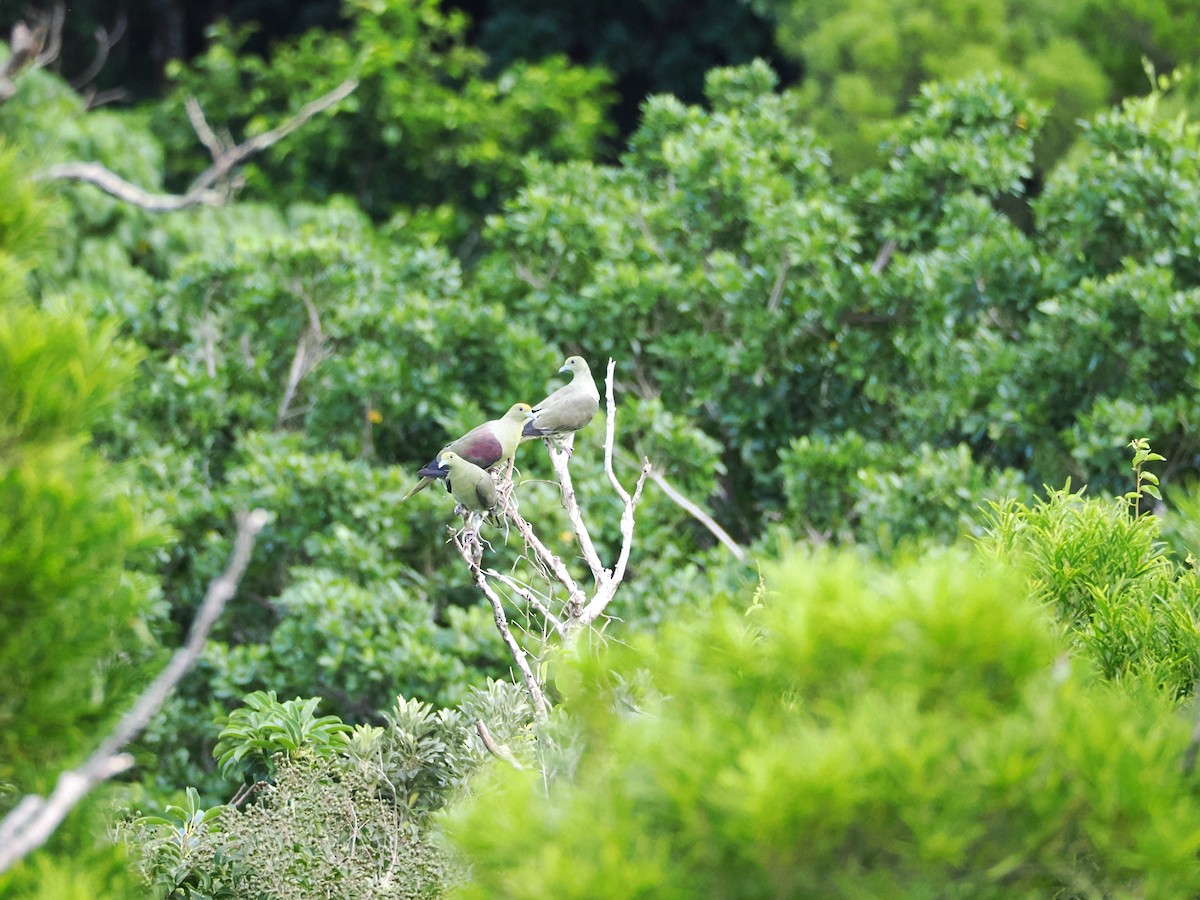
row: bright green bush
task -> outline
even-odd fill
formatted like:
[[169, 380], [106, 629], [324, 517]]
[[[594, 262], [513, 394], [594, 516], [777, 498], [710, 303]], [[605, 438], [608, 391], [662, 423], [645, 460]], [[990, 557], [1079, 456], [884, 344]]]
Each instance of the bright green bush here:
[[[1045, 897], [1058, 895], [1187, 896], [1200, 889], [1197, 859], [1200, 812], [1190, 776], [1179, 771], [1191, 728], [1159, 694], [1116, 692], [1092, 681], [1087, 666], [1068, 662], [1043, 606], [1025, 594], [1020, 577], [961, 554], [883, 572], [849, 557], [790, 560], [770, 576], [760, 605], [667, 624], [654, 639], [608, 645], [558, 673], [565, 708], [580, 725], [584, 748], [573, 780], [544, 787], [537, 774], [498, 767], [476, 797], [449, 816], [448, 825], [472, 866], [472, 881], [455, 896], [492, 898], [630, 896], [682, 897], [899, 896]], [[614, 700], [616, 677], [644, 670], [650, 685], [634, 709]]]
[[1011, 501], [992, 505], [981, 546], [999, 559], [1028, 566], [1030, 595], [1048, 604], [1067, 627], [1072, 643], [1096, 664], [1105, 677], [1121, 682], [1140, 680], [1178, 696], [1189, 695], [1200, 680], [1200, 581], [1193, 566], [1180, 565], [1159, 539], [1161, 525], [1154, 515], [1133, 516], [1125, 499], [1084, 499], [1082, 491], [1063, 489], [1030, 506]]
[[958, 536], [977, 530], [977, 509], [989, 498], [1026, 495], [1021, 474], [1014, 470], [994, 470], [973, 461], [969, 448], [962, 444], [950, 450], [936, 450], [925, 443], [909, 454], [877, 441], [866, 441], [855, 432], [844, 432], [835, 439], [800, 437], [780, 454], [780, 470], [792, 525], [844, 540], [850, 540], [879, 551], [890, 552], [902, 546], [923, 541], [952, 544]]
[[[117, 337], [112, 324], [97, 325], [60, 303], [52, 309], [35, 307], [25, 292], [27, 276], [46, 245], [44, 203], [33, 190], [14, 152], [0, 152], [0, 341], [0, 817], [6, 815], [26, 793], [48, 794], [61, 771], [91, 752], [146, 678], [145, 666], [159, 651], [147, 625], [162, 617], [154, 578], [133, 568], [145, 564], [161, 536], [131, 495], [122, 471], [91, 446], [91, 430], [112, 412], [117, 395], [130, 383], [137, 354]], [[80, 897], [127, 890], [124, 868], [110, 847], [97, 846], [95, 832], [103, 827], [102, 801], [93, 798], [72, 815], [48, 846], [0, 877], [0, 897]]]

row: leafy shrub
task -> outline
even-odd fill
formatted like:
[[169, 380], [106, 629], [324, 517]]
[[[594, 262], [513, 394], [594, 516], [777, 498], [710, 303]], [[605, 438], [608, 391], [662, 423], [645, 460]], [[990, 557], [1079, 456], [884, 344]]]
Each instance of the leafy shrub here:
[[959, 535], [975, 530], [977, 508], [990, 498], [1026, 494], [1020, 472], [991, 469], [975, 462], [967, 445], [939, 451], [923, 443], [911, 454], [877, 441], [866, 441], [855, 432], [844, 432], [835, 439], [798, 438], [780, 455], [780, 471], [788, 504], [789, 520], [800, 526], [854, 541], [876, 550], [888, 552], [917, 540], [951, 544]]
[[[163, 617], [155, 578], [135, 569], [146, 564], [162, 537], [153, 519], [134, 501], [124, 473], [91, 445], [91, 430], [106, 417], [132, 378], [136, 355], [109, 323], [97, 326], [60, 303], [39, 309], [26, 294], [27, 276], [46, 246], [45, 203], [31, 186], [15, 153], [0, 148], [0, 339], [0, 818], [10, 812], [24, 794], [48, 794], [61, 771], [88, 753], [146, 678], [145, 666], [160, 650], [148, 627]], [[71, 816], [43, 853], [0, 875], [0, 895], [50, 898], [124, 892], [128, 887], [118, 855], [93, 839], [104, 801], [93, 797]]]
[[[806, 895], [1039, 897], [1082, 893], [1187, 895], [1200, 889], [1196, 852], [1200, 805], [1180, 768], [1190, 728], [1161, 696], [1147, 691], [1125, 694], [1094, 685], [1086, 669], [1058, 658], [1063, 649], [1038, 602], [1025, 596], [1019, 576], [952, 555], [885, 573], [852, 558], [790, 560], [771, 576], [760, 607], [670, 623], [655, 637], [587, 656], [559, 680], [568, 710], [582, 724], [585, 743], [574, 780], [551, 784], [548, 797], [536, 774], [497, 769], [486, 791], [449, 816], [452, 834], [473, 865], [473, 879], [457, 897], [657, 896], [769, 897]], [[645, 670], [650, 685], [633, 710], [616, 700], [616, 675]]]
[[253, 693], [227, 718], [217, 750], [225, 772], [271, 777], [239, 792], [236, 803], [203, 808], [198, 791], [189, 787], [181, 804], [168, 805], [164, 815], [137, 816], [120, 825], [120, 835], [135, 852], [142, 877], [155, 896], [188, 896], [193, 898], [351, 896], [398, 898], [438, 897], [464, 874], [434, 835], [430, 815], [459, 794], [469, 776], [488, 756], [474, 725], [480, 721], [517, 766], [534, 761], [532, 714], [520, 688], [493, 681], [485, 688], [472, 689], [460, 708], [435, 711], [427, 704], [398, 697], [379, 726], [363, 725], [351, 729], [334, 716], [315, 716], [316, 698], [279, 702], [273, 693]]
[[1181, 566], [1159, 540], [1160, 524], [1155, 516], [1131, 516], [1126, 499], [1088, 499], [1068, 489], [1050, 492], [1047, 498], [1030, 506], [1011, 501], [991, 505], [988, 531], [981, 541], [982, 548], [998, 558], [1028, 567], [1030, 595], [1050, 605], [1067, 627], [1073, 644], [1093, 660], [1105, 677], [1118, 681], [1141, 680], [1179, 696], [1191, 693], [1200, 678], [1200, 581], [1193, 566]]

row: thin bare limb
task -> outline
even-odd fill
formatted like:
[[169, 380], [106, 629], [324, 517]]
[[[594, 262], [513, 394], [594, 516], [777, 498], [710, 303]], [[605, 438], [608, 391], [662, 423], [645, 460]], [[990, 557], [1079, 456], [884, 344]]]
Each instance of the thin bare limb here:
[[480, 566], [478, 555], [473, 550], [474, 546], [480, 546], [477, 529], [473, 533], [469, 527], [453, 535], [453, 541], [460, 555], [467, 564], [475, 582], [492, 606], [495, 624], [519, 671], [534, 708], [535, 717], [539, 720], [545, 720], [549, 712], [542, 687], [529, 663], [528, 655], [513, 635], [504, 610], [502, 600], [492, 587]]
[[877, 276], [881, 274], [890, 261], [898, 245], [896, 239], [888, 239], [881, 247], [870, 269], [871, 274]]
[[325, 356], [325, 340], [318, 311], [308, 296], [301, 292], [301, 297], [308, 313], [309, 323], [301, 332], [289, 371], [289, 375], [276, 417], [275, 428], [279, 429], [287, 418], [290, 407], [301, 380], [313, 370]]
[[525, 767], [512, 753], [507, 747], [497, 744], [483, 720], [476, 720], [476, 731], [486, 749], [493, 755], [498, 757], [517, 769], [524, 769]]
[[595, 581], [599, 582], [609, 574], [600, 559], [579, 509], [568, 465], [573, 446], [575, 434], [571, 434], [564, 443], [562, 450], [547, 444], [548, 454], [561, 488], [563, 505], [571, 522], [581, 548], [584, 560], [588, 565]]
[[[152, 193], [120, 177], [99, 163], [91, 162], [73, 162], [52, 166], [38, 174], [42, 180], [74, 180], [92, 184], [120, 200], [153, 212], [173, 211], [199, 205], [223, 205], [232, 191], [231, 177], [235, 169], [252, 156], [291, 134], [314, 116], [341, 101], [357, 87], [357, 81], [350, 79], [324, 95], [304, 105], [297, 114], [273, 129], [234, 146], [228, 146], [213, 134], [199, 136], [211, 152], [213, 140], [225, 147], [210, 167], [199, 175], [185, 193], [179, 195]], [[213, 189], [218, 183], [227, 186], [227, 190]]]
[[185, 101], [185, 107], [188, 117], [199, 140], [208, 150], [214, 161], [220, 159], [230, 148], [213, 130], [207, 120], [199, 101], [193, 96], [188, 96]]
[[515, 499], [505, 510], [505, 514], [534, 553], [536, 559], [546, 567], [556, 580], [560, 582], [568, 592], [568, 609], [582, 609], [587, 595], [578, 585], [562, 560], [547, 547], [536, 534], [528, 522], [520, 514], [516, 506]]
[[514, 270], [520, 280], [537, 290], [541, 291], [546, 288], [546, 284], [545, 280], [537, 276], [526, 266], [518, 261], [515, 265]]
[[640, 209], [636, 214], [635, 221], [644, 239], [654, 255], [662, 262], [669, 265], [669, 261], [663, 251], [660, 245], [650, 232], [648, 225]]
[[787, 277], [791, 267], [791, 261], [786, 251], [782, 255], [781, 263], [768, 300], [767, 309], [773, 312], [778, 309], [781, 301]]
[[611, 602], [624, 578], [632, 545], [634, 526], [634, 511], [639, 501], [646, 480], [652, 468], [648, 459], [643, 461], [643, 465], [632, 496], [627, 494], [621, 520], [622, 542], [617, 561], [611, 573], [598, 587], [591, 600], [577, 618], [579, 625], [588, 625], [602, 614], [607, 606]]
[[65, 7], [61, 2], [55, 4], [50, 13], [30, 13], [31, 25], [19, 20], [14, 24], [10, 34], [9, 55], [0, 65], [0, 102], [10, 99], [16, 92], [15, 78], [25, 68], [40, 68], [53, 61], [61, 50], [61, 32], [65, 17]]
[[44, 47], [40, 51], [33, 63], [34, 68], [45, 67], [58, 58], [61, 50], [62, 33], [66, 14], [66, 5], [62, 2], [56, 2], [51, 9], [48, 21], [48, 29]]
[[494, 569], [486, 569], [484, 574], [501, 582], [525, 601], [527, 605], [534, 609], [563, 637], [567, 636], [566, 628], [559, 618], [553, 614], [549, 607], [538, 598], [531, 588], [522, 584], [511, 577]]
[[103, 26], [98, 26], [94, 31], [94, 38], [96, 42], [96, 52], [92, 61], [84, 72], [70, 82], [71, 89], [81, 93], [88, 85], [102, 70], [107, 61], [112, 49], [121, 39], [124, 35], [128, 21], [124, 12], [119, 12], [111, 32]]
[[182, 678], [202, 655], [209, 633], [229, 600], [234, 596], [250, 560], [256, 537], [266, 523], [268, 514], [258, 509], [240, 516], [233, 552], [225, 571], [210, 583], [184, 645], [177, 649], [168, 663], [86, 761], [75, 769], [62, 773], [48, 798], [28, 794], [0, 823], [0, 874], [45, 843], [72, 809], [97, 785], [132, 766], [133, 757], [120, 751], [144, 729]]
[[213, 166], [195, 179], [188, 191], [204, 190], [222, 179], [234, 168], [251, 156], [269, 147], [294, 132], [315, 115], [335, 105], [350, 94], [359, 85], [356, 79], [348, 79], [326, 94], [307, 103], [296, 114], [276, 127], [231, 148], [214, 162]]
[[746, 552], [706, 511], [675, 488], [658, 471], [651, 471], [649, 477], [663, 492], [666, 496], [699, 522], [740, 562], [746, 562]]
[[71, 162], [54, 165], [38, 174], [40, 180], [61, 180], [78, 181], [91, 184], [117, 199], [151, 212], [168, 212], [199, 205], [220, 206], [227, 200], [222, 193], [212, 190], [190, 191], [181, 195], [155, 193], [149, 192], [117, 175], [100, 163], [92, 162]]

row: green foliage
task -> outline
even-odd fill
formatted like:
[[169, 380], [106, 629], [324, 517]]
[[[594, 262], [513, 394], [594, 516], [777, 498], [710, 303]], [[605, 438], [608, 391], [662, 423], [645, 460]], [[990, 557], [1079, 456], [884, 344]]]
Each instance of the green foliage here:
[[610, 77], [600, 70], [569, 66], [561, 56], [535, 63], [515, 62], [494, 78], [486, 77], [487, 56], [464, 41], [468, 21], [461, 12], [442, 12], [438, 0], [349, 0], [344, 4], [345, 32], [314, 30], [275, 45], [267, 59], [245, 51], [251, 28], [213, 27], [207, 51], [190, 63], [169, 67], [176, 86], [171, 102], [154, 113], [172, 162], [172, 181], [193, 177], [204, 164], [194, 151], [195, 137], [183, 114], [182, 98], [190, 96], [234, 134], [247, 137], [264, 132], [346, 78], [355, 77], [360, 83], [350, 100], [306, 125], [304, 141], [286, 141], [269, 150], [246, 171], [253, 196], [321, 200], [340, 194], [352, 195], [361, 207], [377, 218], [390, 217], [398, 207], [441, 207], [452, 217], [486, 208], [522, 180], [521, 157], [530, 151], [553, 161], [591, 156], [610, 127], [603, 116], [610, 99]]
[[[573, 782], [551, 784], [549, 797], [532, 774], [496, 769], [485, 793], [450, 816], [449, 827], [475, 868], [458, 897], [712, 896], [763, 897], [804, 895], [1034, 897], [1061, 895], [1187, 895], [1200, 889], [1196, 836], [1200, 807], [1180, 764], [1191, 726], [1152, 693], [1121, 694], [1093, 684], [1084, 669], [1056, 660], [1061, 648], [1037, 603], [1023, 596], [1019, 578], [968, 558], [953, 556], [884, 573], [851, 558], [791, 560], [770, 577], [762, 606], [749, 614], [729, 608], [698, 621], [680, 619], [649, 639], [584, 657], [561, 682], [567, 707], [582, 724], [586, 744]], [[650, 685], [635, 710], [614, 701], [615, 674], [645, 669]]]
[[257, 772], [269, 769], [269, 763], [278, 753], [290, 758], [303, 756], [330, 757], [337, 748], [335, 736], [350, 729], [335, 716], [315, 716], [321, 698], [296, 699], [284, 702], [277, 701], [274, 691], [266, 693], [259, 691], [244, 697], [244, 706], [231, 713], [221, 729], [219, 741], [214, 752], [225, 774], [246, 762]]
[[1130, 515], [1125, 498], [1084, 500], [1082, 491], [1072, 492], [1067, 487], [1030, 506], [1011, 501], [992, 505], [981, 546], [994, 557], [1027, 566], [1030, 595], [1049, 605], [1067, 627], [1072, 643], [1092, 660], [1105, 677], [1120, 682], [1141, 681], [1179, 696], [1189, 695], [1200, 678], [1200, 581], [1193, 566], [1180, 565], [1159, 540], [1160, 527], [1156, 517]]
[[320, 756], [280, 762], [275, 781], [258, 789], [256, 802], [244, 807], [195, 808], [196, 794], [189, 790], [186, 808], [171, 807], [174, 815], [141, 817], [122, 828], [125, 839], [138, 847], [145, 888], [152, 897], [184, 897], [209, 900], [264, 896], [299, 899], [316, 896], [411, 898], [438, 897], [454, 870], [442, 851], [429, 839], [410, 833], [395, 806], [374, 796], [367, 776], [363, 771]]
[[1129, 445], [1134, 451], [1131, 467], [1135, 476], [1134, 490], [1126, 493], [1124, 497], [1133, 507], [1134, 516], [1141, 514], [1140, 503], [1144, 496], [1149, 496], [1161, 502], [1162, 498], [1160, 493], [1158, 476], [1143, 468], [1147, 462], [1165, 461], [1165, 457], [1152, 451], [1147, 438], [1137, 438], [1130, 441]]
[[[159, 536], [135, 502], [121, 472], [90, 445], [90, 430], [110, 414], [116, 397], [131, 380], [136, 355], [116, 337], [112, 324], [94, 325], [62, 303], [38, 309], [25, 294], [25, 276], [45, 246], [45, 205], [30, 187], [16, 153], [0, 150], [0, 192], [5, 198], [0, 216], [0, 817], [10, 811], [23, 794], [49, 792], [60, 771], [90, 752], [145, 677], [143, 667], [158, 651], [147, 624], [160, 617], [154, 579], [131, 568], [146, 561]], [[126, 889], [120, 857], [109, 848], [96, 846], [97, 802], [84, 803], [45, 850], [0, 877], [0, 896], [88, 897]]]
[[1196, 58], [1195, 29], [1171, 0], [1124, 0], [1114, 4], [1072, 0], [1053, 4], [1029, 3], [1024, 0], [973, 0], [969, 2], [873, 0], [802, 2], [795, 0], [751, 0], [750, 6], [777, 19], [780, 50], [803, 65], [805, 77], [798, 90], [809, 122], [831, 147], [838, 170], [857, 173], [877, 163], [879, 143], [923, 83], [999, 71], [1026, 84], [1031, 96], [1051, 107], [1051, 117], [1041, 137], [1039, 160], [1044, 171], [1061, 158], [1075, 140], [1075, 123], [1096, 113], [1107, 102], [1145, 92], [1142, 60], [1148, 58], [1164, 71]]
[[[442, 896], [447, 886], [463, 876], [429, 829], [430, 816], [461, 791], [467, 777], [488, 757], [475, 730], [477, 721], [516, 759], [535, 759], [531, 711], [520, 688], [491, 681], [486, 688], [473, 688], [459, 709], [434, 710], [427, 704], [399, 697], [384, 715], [384, 725], [347, 727], [334, 716], [315, 717], [316, 698], [279, 703], [273, 694], [249, 694], [224, 726], [217, 752], [225, 769], [241, 768], [254, 759], [261, 774], [268, 761], [271, 780], [239, 793], [239, 802], [204, 809], [198, 793], [189, 787], [182, 804], [167, 805], [165, 815], [138, 816], [120, 826], [121, 837], [136, 853], [143, 880], [156, 896], [215, 898], [269, 895], [296, 898], [327, 895], [410, 898]], [[538, 742], [541, 753], [554, 736], [545, 733]]]
[[993, 470], [973, 461], [967, 445], [941, 451], [924, 444], [909, 454], [877, 441], [866, 441], [854, 432], [844, 432], [835, 439], [800, 437], [781, 453], [780, 470], [788, 506], [798, 526], [859, 543], [876, 550], [889, 551], [921, 540], [947, 544], [976, 527], [976, 510], [989, 498], [1025, 495], [1021, 474], [1013, 470]]
[[[552, 785], [551, 806], [530, 811], [531, 841], [564, 792], [587, 797], [580, 821], [633, 829], [587, 862], [637, 858], [627, 874], [672, 895], [658, 863], [740, 890], [799, 892], [805, 878], [867, 878], [861, 893], [877, 894], [886, 874], [915, 896], [968, 891], [946, 873], [967, 871], [985, 894], [1167, 893], [1189, 880], [1139, 883], [1137, 859], [1194, 850], [1146, 810], [1191, 802], [1161, 763], [1177, 735], [1154, 688], [1181, 696], [1196, 678], [1194, 578], [1157, 546], [1156, 523], [1111, 500], [1094, 505], [1058, 496], [1028, 507], [1027, 485], [1087, 475], [1093, 488], [1130, 491], [1120, 461], [1132, 434], [1150, 434], [1170, 466], [1135, 472], [1134, 493], [1174, 498], [1196, 467], [1195, 129], [1169, 117], [1167, 87], [1096, 120], [1034, 201], [1045, 97], [1002, 75], [905, 88], [912, 111], [878, 131], [887, 159], [847, 181], [810, 129], [810, 94], [778, 91], [765, 63], [707, 72], [704, 106], [654, 96], [618, 165], [592, 164], [601, 78], [553, 60], [487, 76], [459, 17], [430, 4], [353, 3], [344, 32], [308, 32], [256, 58], [231, 28], [177, 82], [239, 136], [263, 132], [351, 72], [359, 90], [246, 169], [252, 202], [151, 217], [81, 185], [57, 185], [50, 240], [33, 241], [22, 209], [0, 210], [0, 238], [22, 248], [1, 274], [0, 356], [22, 382], [0, 393], [0, 458], [26, 487], [62, 491], [0, 545], [20, 591], [39, 583], [30, 540], [43, 542], [105, 594], [79, 616], [82, 588], [56, 584], [54, 639], [87, 631], [101, 663], [47, 651], [4, 659], [0, 712], [36, 680], [41, 707], [22, 711], [17, 730], [55, 713], [75, 754], [160, 641], [173, 644], [228, 555], [234, 512], [259, 505], [273, 512], [246, 577], [199, 666], [136, 748], [149, 806], [177, 805], [176, 820], [138, 825], [158, 890], [254, 896], [277, 884], [369, 896], [421, 884], [430, 815], [466, 791], [489, 793], [492, 782], [466, 782], [486, 755], [477, 720], [531, 780]], [[475, 586], [444, 539], [450, 499], [435, 489], [399, 505], [416, 467], [469, 426], [551, 390], [563, 355], [617, 360], [616, 472], [628, 484], [642, 457], [745, 542], [770, 555], [807, 528], [892, 556], [979, 529], [972, 508], [1003, 495], [983, 544], [1034, 573], [1027, 589], [1063, 622], [1067, 641], [1053, 639], [1007, 575], [993, 587], [938, 568], [814, 576], [746, 621], [720, 609], [751, 578], [651, 482], [642, 499], [629, 571], [605, 627], [655, 661], [645, 676], [614, 647], [612, 678], [548, 663], [568, 706], [535, 731], [513, 685], [470, 690], [509, 666]], [[199, 155], [177, 107], [90, 112], [52, 73], [33, 72], [0, 114], [15, 165], [94, 158], [149, 189], [186, 182]], [[621, 510], [606, 482], [600, 419], [577, 440], [571, 472], [602, 557], [618, 546]], [[578, 560], [558, 490], [536, 442], [518, 455], [520, 509], [571, 566]], [[262, 802], [194, 824], [186, 853], [176, 828], [232, 793], [213, 755], [213, 718], [231, 716], [217, 756], [277, 778]], [[1058, 25], [1021, 35], [1026, 70], [1070, 97], [1088, 68]], [[984, 2], [947, 12], [947, 28], [1000, 35], [1053, 13], [1001, 16]], [[541, 589], [516, 535], [489, 530], [488, 565]], [[828, 658], [785, 626], [827, 597], [845, 600], [845, 617], [813, 631], [831, 648]], [[736, 624], [749, 626], [774, 669], [733, 641], [738, 672], [709, 675], [710, 646], [726, 647]], [[670, 762], [675, 782], [637, 781], [629, 796], [592, 780], [631, 761], [639, 774]], [[398, 857], [368, 833], [356, 869], [341, 824], [356, 808], [371, 834], [411, 837]], [[1115, 683], [1098, 692], [1081, 672], [1047, 673], [1050, 657], [1072, 647]], [[146, 553], [137, 509], [154, 507], [171, 529], [170, 545]], [[479, 245], [438, 243], [508, 197]], [[985, 42], [963, 41], [953, 65], [932, 56], [913, 64], [964, 72], [989, 55]], [[515, 600], [509, 618], [540, 657], [543, 627]], [[608, 700], [655, 714], [617, 715], [571, 679], [609, 684]], [[820, 851], [809, 869], [793, 869], [795, 833]], [[51, 665], [89, 677], [90, 694], [54, 680]], [[626, 883], [589, 868], [575, 890]], [[526, 858], [519, 853], [481, 876], [479, 891]], [[796, 803], [766, 804], [774, 772]], [[1154, 837], [1132, 848], [1111, 817]], [[531, 883], [575, 862], [568, 845]], [[664, 653], [637, 634], [665, 626]], [[383, 885], [388, 859], [408, 875]]]
[[745, 4], [711, 0], [658, 0], [652, 3], [613, 4], [602, 0], [579, 0], [570, 4], [546, 4], [537, 0], [504, 0], [476, 13], [477, 41], [497, 65], [517, 59], [541, 59], [551, 54], [566, 53], [576, 62], [603, 66], [613, 74], [620, 99], [612, 114], [623, 134], [635, 129], [640, 105], [647, 94], [672, 94], [690, 102], [701, 98], [705, 74], [716, 66], [745, 63], [757, 57], [775, 57], [770, 25]]

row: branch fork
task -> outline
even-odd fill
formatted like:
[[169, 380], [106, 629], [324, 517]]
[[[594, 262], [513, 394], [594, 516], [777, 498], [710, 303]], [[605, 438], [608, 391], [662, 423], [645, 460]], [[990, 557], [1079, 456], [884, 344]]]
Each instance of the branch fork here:
[[633, 539], [635, 512], [652, 466], [645, 458], [633, 491], [626, 490], [613, 469], [616, 411], [613, 389], [615, 362], [609, 359], [606, 378], [606, 406], [607, 418], [604, 451], [605, 473], [623, 505], [620, 527], [621, 543], [617, 558], [611, 566], [604, 566], [578, 504], [569, 468], [573, 445], [573, 434], [559, 447], [547, 441], [547, 451], [561, 491], [562, 501], [593, 583], [589, 595], [559, 554], [553, 552], [520, 513], [518, 501], [512, 489], [511, 468], [500, 476], [497, 485], [501, 500], [497, 513], [512, 524], [525, 543], [527, 558], [553, 586], [557, 584], [567, 595], [558, 614], [553, 609], [552, 596], [543, 600], [526, 583], [482, 565], [482, 545], [477, 526], [468, 525], [454, 535], [454, 544], [471, 573], [474, 582], [491, 605], [498, 630], [520, 672], [538, 720], [544, 719], [549, 711], [543, 688], [530, 663], [530, 656], [512, 633], [497, 584], [545, 620], [547, 629], [569, 644], [601, 615], [614, 598], [626, 574]]

